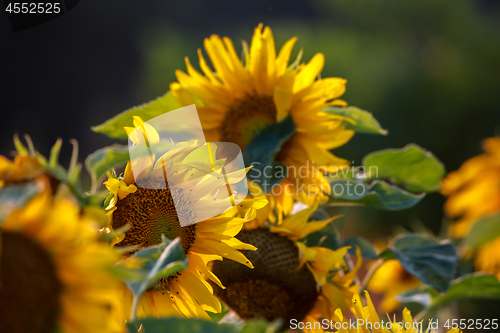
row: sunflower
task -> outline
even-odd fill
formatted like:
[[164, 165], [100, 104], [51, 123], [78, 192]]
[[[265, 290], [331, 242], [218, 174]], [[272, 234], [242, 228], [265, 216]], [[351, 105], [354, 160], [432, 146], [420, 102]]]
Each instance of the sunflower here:
[[256, 218], [237, 235], [238, 240], [258, 247], [256, 252], [244, 251], [245, 255], [251, 260], [255, 267], [251, 270], [243, 266], [227, 261], [211, 263], [212, 270], [220, 279], [225, 289], [215, 287], [215, 293], [223, 302], [243, 319], [264, 318], [270, 321], [280, 318], [284, 319], [284, 324], [287, 328], [291, 319], [304, 320], [308, 322], [317, 322], [319, 318], [332, 318], [334, 310], [338, 307], [343, 309], [350, 308], [347, 302], [360, 287], [353, 282], [361, 263], [361, 257], [359, 251], [356, 267], [348, 273], [344, 271], [348, 266], [344, 259], [349, 247], [341, 248], [335, 251], [324, 247], [307, 247], [301, 240], [308, 235], [323, 228], [337, 216], [321, 221], [308, 221], [313, 212], [317, 209], [317, 204], [293, 215], [285, 216], [281, 222], [272, 223], [267, 220], [269, 205], [258, 211]]
[[14, 211], [6, 218], [0, 230], [0, 322], [5, 332], [16, 333], [31, 332], [35, 333], [58, 332], [120, 332], [124, 330], [115, 319], [119, 306], [116, 290], [118, 282], [110, 273], [110, 267], [118, 260], [113, 250], [106, 244], [98, 242], [98, 233], [92, 227], [94, 221], [80, 210], [76, 202], [69, 198], [52, 199], [51, 191], [47, 188], [37, 195], [22, 208]]
[[397, 300], [396, 296], [411, 289], [418, 287], [421, 283], [419, 279], [407, 272], [397, 259], [385, 261], [377, 270], [371, 278], [368, 286], [370, 290], [379, 293], [381, 293], [385, 296], [380, 304], [382, 311], [387, 312], [395, 310], [400, 304]]
[[[62, 143], [62, 139], [58, 139], [52, 148], [49, 160], [36, 151], [30, 137], [26, 134], [25, 136], [29, 149], [24, 146], [16, 134], [13, 139], [16, 150], [16, 155], [12, 161], [4, 156], [0, 155], [0, 189], [7, 186], [14, 186], [31, 182], [35, 182], [37, 186], [49, 185], [54, 195], [57, 191], [61, 183], [75, 187], [75, 185], [72, 181], [77, 178], [80, 166], [77, 164], [78, 144], [76, 140], [71, 140], [73, 147], [73, 154], [68, 172], [58, 162], [59, 153]], [[73, 190], [74, 195], [79, 196], [79, 191]], [[48, 179], [48, 183], [44, 182]]]
[[[458, 218], [456, 222], [450, 226], [450, 232], [452, 236], [461, 238], [466, 236], [476, 221], [485, 216], [500, 213], [500, 138], [487, 138], [483, 143], [484, 154], [472, 158], [463, 163], [459, 170], [448, 174], [443, 181], [442, 195], [448, 196], [444, 209], [448, 216]], [[477, 270], [488, 272], [500, 276], [500, 260], [496, 254], [499, 247], [500, 240], [496, 239], [484, 245], [478, 249], [475, 264]]]
[[500, 280], [500, 256], [498, 255], [500, 252], [500, 237], [489, 242], [485, 244], [479, 248], [476, 254], [475, 267], [477, 271], [482, 271], [491, 273], [496, 275]]
[[24, 156], [17, 155], [12, 162], [4, 156], [0, 155], [0, 188], [9, 185], [32, 181], [36, 179], [44, 174], [44, 168], [42, 167], [37, 159], [28, 155]]
[[460, 237], [464, 237], [469, 231], [472, 226], [479, 218], [492, 213], [500, 212], [500, 138], [489, 138], [483, 141], [484, 154], [472, 158], [463, 163], [459, 170], [454, 172], [450, 172], [442, 182], [443, 187], [441, 193], [448, 197], [447, 201], [444, 208], [447, 215], [459, 219], [450, 228], [451, 236]]
[[[351, 323], [354, 321], [357, 325], [350, 325], [349, 319], [345, 318], [340, 308], [335, 311], [335, 320], [330, 323], [338, 328], [335, 332], [344, 333], [368, 333], [372, 332], [377, 333], [424, 333], [422, 322], [414, 322], [410, 311], [406, 307], [403, 311], [403, 322], [396, 322], [396, 320], [382, 321], [380, 319], [371, 300], [369, 293], [365, 290], [366, 301], [367, 305], [363, 307], [363, 303], [359, 294], [355, 294], [352, 299], [352, 303], [355, 314], [355, 319], [351, 319]], [[450, 333], [463, 333], [457, 328], [453, 328], [447, 332]], [[312, 328], [311, 332], [319, 332], [320, 330]], [[429, 330], [426, 330], [425, 333], [433, 333]]]
[[[268, 202], [264, 199], [250, 199], [239, 202], [237, 207], [232, 207], [233, 195], [218, 200], [218, 192], [227, 191], [227, 186], [243, 179], [247, 170], [239, 170], [222, 175], [221, 167], [225, 161], [216, 158], [217, 146], [211, 143], [206, 143], [198, 148], [196, 141], [179, 143], [157, 160], [155, 156], [140, 157], [128, 162], [123, 177], [112, 176], [104, 183], [110, 192], [107, 209], [111, 218], [110, 229], [116, 229], [129, 225], [130, 229], [121, 237], [113, 242], [120, 247], [135, 246], [141, 248], [159, 244], [163, 235], [173, 240], [179, 236], [188, 261], [187, 269], [158, 281], [145, 292], [139, 302], [138, 317], [180, 315], [210, 319], [206, 311], [221, 312], [220, 302], [213, 295], [213, 290], [206, 278], [223, 287], [219, 279], [207, 269], [207, 264], [213, 260], [231, 259], [252, 269], [252, 264], [239, 250], [255, 250], [254, 246], [242, 242], [233, 237], [241, 230], [244, 223], [252, 219], [255, 214], [255, 210]], [[140, 117], [134, 117], [134, 128], [125, 128], [131, 141], [137, 145], [139, 141], [138, 135], [141, 131], [151, 145], [159, 142], [159, 134], [151, 125], [144, 123]], [[132, 298], [131, 293], [124, 287], [125, 315], [128, 319]], [[132, 170], [143, 170], [144, 165], [156, 160], [154, 166], [145, 170], [136, 179]], [[197, 213], [215, 216], [193, 224], [197, 219]], [[234, 216], [240, 209], [246, 212], [242, 217]], [[165, 183], [166, 174], [175, 175]], [[218, 214], [222, 207], [231, 207], [222, 213]], [[208, 149], [210, 158], [204, 154]]]
[[[274, 38], [271, 29], [260, 24], [255, 30], [249, 48], [244, 42], [243, 46], [245, 65], [238, 58], [232, 40], [214, 35], [204, 40], [204, 46], [215, 72], [210, 68], [201, 51], [198, 49], [199, 65], [203, 74], [196, 70], [186, 57], [187, 73], [177, 69], [176, 76], [178, 81], [170, 84], [170, 90], [175, 98], [183, 105], [196, 105], [207, 140], [215, 142], [232, 142], [238, 144], [243, 152], [251, 141], [264, 129], [291, 116], [296, 128], [295, 132], [284, 144], [276, 157], [277, 162], [281, 163], [289, 170], [303, 170], [299, 172], [290, 171], [281, 184], [298, 200], [310, 205], [330, 192], [330, 187], [324, 176], [324, 172], [335, 172], [349, 165], [348, 161], [335, 156], [329, 151], [343, 145], [353, 136], [354, 132], [345, 128], [343, 122], [353, 120], [321, 112], [327, 106], [345, 106], [346, 102], [338, 99], [345, 91], [346, 80], [339, 78], [318, 78], [324, 66], [324, 54], [318, 53], [306, 64], [300, 64], [300, 56], [294, 63], [289, 65], [290, 56], [297, 38], [295, 37], [287, 41], [276, 56]], [[286, 214], [290, 213], [290, 202], [286, 195], [273, 193], [278, 204], [282, 206]], [[280, 200], [287, 200], [286, 204]], [[308, 193], [302, 189], [308, 189]]]

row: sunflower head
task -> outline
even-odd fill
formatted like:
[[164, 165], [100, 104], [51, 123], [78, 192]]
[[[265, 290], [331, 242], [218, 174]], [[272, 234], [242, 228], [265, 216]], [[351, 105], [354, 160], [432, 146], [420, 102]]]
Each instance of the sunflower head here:
[[[331, 190], [324, 176], [324, 172], [337, 171], [349, 165], [348, 161], [334, 156], [330, 151], [344, 144], [353, 136], [354, 132], [345, 128], [344, 122], [353, 122], [347, 118], [323, 112], [325, 108], [332, 106], [346, 106], [345, 102], [339, 99], [345, 91], [346, 80], [334, 77], [328, 78], [318, 78], [324, 66], [324, 54], [318, 53], [307, 63], [300, 63], [301, 51], [296, 61], [290, 64], [290, 58], [297, 38], [289, 39], [277, 53], [274, 38], [271, 29], [260, 24], [255, 30], [250, 45], [243, 44], [243, 61], [241, 61], [231, 39], [214, 35], [204, 40], [204, 48], [213, 66], [212, 70], [200, 49], [198, 50], [200, 73], [186, 57], [187, 72], [176, 70], [177, 82], [170, 84], [170, 90], [175, 98], [183, 105], [195, 104], [198, 110], [202, 126], [208, 141], [222, 141], [235, 143], [244, 151], [259, 140], [265, 142], [261, 135], [272, 126], [278, 126], [284, 120], [291, 119], [292, 125], [277, 139], [280, 143], [278, 153], [270, 158], [287, 168], [287, 173], [283, 185], [292, 184], [288, 188], [296, 199], [308, 204], [326, 197], [323, 195]], [[314, 189], [305, 195], [297, 190], [304, 184], [314, 185]], [[299, 176], [288, 172], [289, 167], [297, 170], [301, 167], [305, 169]], [[272, 133], [279, 133], [274, 127]], [[323, 171], [316, 171], [319, 166]]]
[[306, 266], [299, 268], [299, 251], [292, 240], [272, 232], [266, 228], [259, 228], [251, 230], [243, 230], [236, 236], [239, 240], [254, 245], [258, 251], [244, 251], [245, 256], [254, 264], [254, 270], [233, 262], [221, 261], [213, 262], [212, 270], [221, 280], [226, 289], [216, 288], [216, 295], [243, 319], [264, 318], [271, 321], [277, 318], [282, 318], [287, 322], [294, 318], [304, 318], [314, 306], [318, 295], [316, 288], [316, 282], [312, 273]]
[[119, 282], [110, 274], [110, 268], [118, 258], [109, 246], [98, 241], [98, 231], [94, 229], [92, 216], [82, 212], [76, 202], [70, 198], [53, 199], [50, 190], [47, 189], [28, 202], [26, 206], [12, 212], [5, 220], [0, 231], [0, 316], [2, 328], [11, 333], [31, 332], [38, 333], [60, 330], [66, 332], [118, 332], [122, 329], [115, 315], [119, 307], [116, 291]]
[[[257, 246], [257, 252], [243, 252], [254, 263], [254, 269], [250, 270], [225, 261], [212, 263], [212, 270], [227, 288], [223, 289], [214, 286], [216, 295], [243, 319], [264, 318], [270, 321], [281, 318], [287, 326], [291, 319], [313, 321], [318, 314], [330, 319], [336, 307], [346, 308], [344, 298], [350, 299], [357, 287], [353, 282], [361, 261], [359, 259], [355, 269], [348, 273], [343, 271], [347, 266], [344, 258], [348, 248], [333, 250], [321, 247], [307, 247], [301, 240], [311, 233], [321, 229], [336, 217], [321, 221], [308, 221], [318, 206], [314, 206], [271, 223], [263, 217], [268, 213], [262, 214], [257, 213], [257, 218], [250, 223], [251, 227], [244, 230], [237, 235], [238, 240]], [[341, 271], [341, 275], [336, 273]]]
[[[231, 191], [233, 185], [245, 181], [246, 168], [226, 168], [226, 159], [220, 158], [218, 145], [211, 143], [198, 144], [197, 140], [176, 143], [165, 153], [158, 158], [154, 153], [144, 157], [139, 156], [128, 163], [123, 176], [111, 175], [105, 184], [110, 192], [106, 205], [110, 216], [110, 229], [118, 229], [128, 224], [129, 228], [124, 235], [114, 241], [115, 246], [141, 248], [159, 244], [163, 235], [170, 239], [180, 238], [185, 253], [189, 260], [187, 269], [167, 278], [158, 281], [144, 293], [140, 300], [138, 312], [139, 316], [161, 316], [180, 315], [209, 318], [205, 311], [221, 312], [220, 303], [213, 295], [212, 287], [205, 281], [206, 277], [222, 287], [220, 280], [207, 269], [207, 263], [225, 257], [252, 268], [251, 262], [239, 250], [255, 250], [255, 247], [234, 238], [246, 222], [254, 218], [256, 209], [268, 202], [264, 199], [243, 199], [241, 193], [235, 193]], [[147, 141], [148, 147], [157, 144], [161, 139], [155, 128], [138, 117], [134, 117], [135, 128], [126, 128], [130, 140], [135, 144], [139, 144], [141, 140]], [[124, 290], [125, 308], [129, 308], [131, 301], [130, 291]]]
[[[243, 168], [225, 172], [226, 159], [218, 157], [218, 146], [212, 143], [206, 143], [200, 146], [196, 140], [178, 143], [157, 159], [154, 154], [132, 160], [128, 163], [123, 177], [112, 176], [104, 183], [110, 192], [107, 208], [112, 215], [112, 228], [116, 229], [127, 225], [131, 227], [118, 246], [138, 245], [144, 247], [160, 244], [162, 234], [171, 239], [180, 238], [187, 254], [195, 239], [196, 223], [215, 216], [236, 205], [240, 202], [231, 191], [232, 185], [244, 181], [247, 169]], [[135, 128], [126, 128], [130, 140], [137, 145], [143, 140], [149, 145], [157, 144], [160, 140], [160, 136], [154, 127], [142, 121], [141, 117], [134, 117]]]
[[459, 237], [464, 237], [468, 232], [474, 223], [482, 217], [486, 215], [500, 211], [500, 138], [488, 138], [483, 143], [483, 148], [485, 153], [467, 160], [457, 171], [450, 172], [442, 182], [443, 187], [442, 194], [448, 197], [444, 207], [446, 214], [451, 217], [457, 218], [456, 222], [450, 226], [450, 232], [452, 236]]

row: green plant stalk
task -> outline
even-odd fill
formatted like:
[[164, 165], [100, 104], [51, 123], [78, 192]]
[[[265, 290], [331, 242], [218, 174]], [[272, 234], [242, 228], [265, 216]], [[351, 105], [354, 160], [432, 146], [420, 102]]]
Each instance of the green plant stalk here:
[[137, 311], [140, 297], [137, 297], [134, 293], [133, 295], [133, 299], [131, 312], [130, 317], [130, 321], [133, 322], [136, 320], [137, 315]]
[[384, 260], [383, 259], [379, 259], [370, 269], [366, 275], [365, 276], [361, 284], [360, 288], [360, 292], [362, 292], [368, 288], [368, 285], [371, 279], [375, 273], [381, 266], [384, 262]]

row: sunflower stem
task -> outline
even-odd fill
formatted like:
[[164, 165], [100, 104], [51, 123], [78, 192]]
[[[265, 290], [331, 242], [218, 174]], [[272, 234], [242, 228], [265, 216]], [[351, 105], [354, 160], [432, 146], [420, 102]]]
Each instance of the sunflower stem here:
[[134, 322], [136, 320], [138, 304], [139, 304], [139, 300], [140, 298], [135, 295], [133, 295], [132, 310], [131, 308], [130, 322]]
[[342, 236], [344, 229], [345, 221], [347, 213], [349, 207], [347, 206], [343, 206], [341, 212], [341, 218], [338, 219], [337, 224], [337, 229], [338, 235], [342, 240]]
[[360, 292], [362, 292], [368, 288], [368, 285], [371, 279], [375, 273], [381, 266], [384, 262], [384, 260], [383, 259], [379, 259], [378, 261], [373, 264], [368, 272], [365, 276], [361, 284], [360, 288]]

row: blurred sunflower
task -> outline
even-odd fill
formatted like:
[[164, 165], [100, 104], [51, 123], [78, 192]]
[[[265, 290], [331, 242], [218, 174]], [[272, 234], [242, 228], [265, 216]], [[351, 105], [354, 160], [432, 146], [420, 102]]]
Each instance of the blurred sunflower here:
[[6, 218], [0, 230], [0, 321], [3, 331], [11, 333], [82, 332], [122, 332], [123, 328], [116, 319], [119, 306], [116, 290], [119, 282], [110, 274], [110, 267], [118, 260], [113, 250], [106, 244], [98, 242], [98, 231], [92, 229], [93, 219], [82, 212], [76, 202], [69, 198], [53, 199], [48, 186], [45, 191], [37, 195], [22, 208], [14, 211]]
[[380, 304], [381, 310], [385, 312], [390, 312], [396, 309], [401, 304], [397, 301], [396, 296], [404, 292], [417, 287], [421, 284], [420, 280], [406, 271], [400, 263], [399, 260], [386, 260], [376, 271], [371, 278], [368, 286], [370, 291], [384, 294], [384, 298]]
[[[74, 196], [80, 196], [82, 191], [77, 183], [79, 174], [82, 166], [77, 163], [78, 153], [78, 144], [76, 140], [69, 140], [73, 146], [73, 151], [70, 165], [68, 171], [59, 164], [59, 154], [62, 143], [62, 139], [58, 139], [52, 148], [49, 160], [36, 151], [30, 137], [27, 135], [24, 135], [28, 145], [27, 149], [21, 142], [16, 134], [13, 141], [16, 149], [16, 153], [13, 162], [4, 156], [0, 155], [0, 188], [6, 186], [24, 184], [30, 182], [35, 182], [37, 186], [42, 186], [46, 185], [50, 187], [54, 195], [62, 183], [71, 187]], [[47, 178], [50, 182], [44, 182]]]
[[[256, 209], [267, 203], [265, 199], [254, 199], [244, 200], [238, 204], [238, 209], [247, 212], [241, 217], [236, 217], [237, 210], [234, 206], [221, 214], [194, 224], [188, 224], [196, 219], [197, 212], [218, 212], [223, 207], [231, 207], [232, 196], [218, 200], [218, 194], [220, 190], [227, 192], [227, 183], [232, 184], [242, 180], [246, 173], [246, 169], [235, 171], [222, 176], [220, 166], [224, 166], [224, 161], [216, 159], [217, 146], [210, 142], [198, 148], [196, 141], [180, 143], [157, 160], [152, 170], [148, 169], [135, 179], [132, 171], [134, 166], [143, 163], [150, 163], [155, 160], [155, 156], [134, 159], [127, 164], [123, 177], [112, 176], [104, 183], [110, 192], [107, 209], [110, 213], [111, 219], [110, 229], [117, 229], [129, 224], [130, 228], [120, 239], [113, 241], [119, 247], [137, 246], [141, 248], [159, 244], [162, 233], [171, 240], [180, 237], [183, 248], [188, 258], [188, 268], [170, 277], [159, 280], [143, 294], [139, 302], [138, 317], [182, 315], [210, 319], [206, 312], [221, 312], [220, 302], [213, 295], [213, 290], [206, 278], [223, 287], [218, 278], [206, 268], [209, 261], [227, 258], [252, 268], [252, 264], [239, 250], [255, 250], [254, 246], [242, 242], [233, 237], [241, 230], [244, 223], [252, 219]], [[159, 142], [159, 135], [151, 125], [144, 123], [140, 117], [134, 117], [134, 127], [139, 127], [151, 145]], [[128, 319], [132, 302], [132, 295], [124, 286], [125, 314]], [[125, 128], [131, 140], [135, 145], [139, 142], [135, 135], [134, 128]], [[175, 169], [175, 177], [169, 179], [169, 186], [165, 182], [165, 173], [170, 174]], [[163, 164], [164, 160], [171, 161], [168, 165]], [[204, 154], [208, 147], [210, 156]], [[176, 188], [170, 189], [170, 184], [174, 184]]]
[[[243, 46], [245, 64], [238, 57], [231, 39], [214, 35], [204, 40], [204, 47], [213, 65], [215, 72], [208, 65], [201, 51], [198, 50], [199, 64], [203, 74], [197, 71], [186, 57], [187, 73], [177, 69], [176, 76], [178, 81], [170, 84], [170, 90], [175, 98], [183, 105], [196, 104], [204, 132], [208, 141], [237, 143], [243, 152], [248, 144], [264, 129], [291, 116], [297, 130], [285, 143], [276, 157], [277, 161], [287, 167], [293, 167], [304, 172], [290, 172], [283, 182], [296, 199], [310, 205], [330, 191], [330, 187], [324, 176], [324, 172], [335, 172], [349, 165], [349, 161], [334, 156], [329, 150], [342, 146], [353, 136], [354, 132], [345, 128], [341, 123], [352, 120], [343, 117], [322, 112], [327, 106], [345, 106], [346, 102], [338, 99], [345, 91], [346, 80], [339, 78], [318, 78], [324, 66], [324, 54], [318, 53], [306, 64], [300, 64], [300, 54], [296, 61], [289, 65], [290, 56], [297, 37], [287, 41], [276, 56], [274, 38], [271, 29], [260, 24], [255, 30], [249, 48], [245, 42]], [[290, 213], [291, 205], [280, 201], [288, 199], [286, 195], [276, 195], [277, 205], [284, 207], [286, 215]], [[298, 190], [304, 183], [311, 193], [304, 193]]]
[[17, 155], [12, 162], [4, 156], [0, 155], [0, 188], [7, 185], [16, 184], [35, 180], [36, 179], [44, 174], [44, 169], [39, 163], [38, 159], [28, 155], [24, 156]]
[[332, 318], [334, 310], [338, 307], [343, 309], [350, 308], [348, 301], [360, 287], [353, 282], [362, 261], [359, 250], [356, 267], [348, 273], [344, 271], [348, 266], [344, 259], [349, 247], [341, 248], [335, 251], [322, 247], [308, 247], [300, 240], [308, 235], [325, 227], [334, 217], [321, 221], [308, 221], [311, 215], [316, 210], [317, 205], [285, 217], [280, 223], [270, 223], [267, 219], [271, 204], [258, 211], [255, 219], [250, 223], [236, 236], [239, 240], [256, 246], [258, 250], [254, 252], [244, 251], [245, 255], [251, 260], [255, 267], [251, 270], [235, 263], [226, 261], [211, 263], [212, 272], [219, 277], [225, 289], [215, 287], [215, 293], [223, 302], [243, 319], [264, 318], [271, 321], [281, 317], [287, 327], [291, 319], [309, 322], [316, 322], [321, 318]]
[[[458, 218], [456, 222], [450, 226], [451, 236], [462, 238], [467, 235], [474, 223], [484, 216], [500, 212], [500, 138], [489, 138], [483, 141], [483, 149], [485, 153], [467, 160], [458, 171], [450, 172], [442, 182], [443, 188], [441, 193], [448, 197], [444, 209], [448, 216]], [[500, 247], [500, 238], [481, 246], [478, 250], [475, 262], [476, 270], [488, 272], [500, 276], [500, 258], [497, 254]]]
[[454, 172], [450, 172], [442, 182], [443, 187], [441, 193], [448, 197], [444, 208], [447, 215], [459, 219], [450, 228], [451, 235], [455, 237], [464, 237], [469, 231], [472, 225], [480, 218], [491, 213], [500, 212], [500, 138], [487, 138], [483, 143], [484, 154], [472, 158], [463, 163], [459, 170]]
[[45, 179], [49, 179], [54, 193], [57, 186], [55, 178], [51, 175], [47, 173], [46, 167], [40, 161], [47, 161], [40, 155], [36, 156], [31, 140], [28, 135], [26, 137], [31, 148], [30, 153], [23, 145], [16, 134], [14, 137], [14, 143], [16, 147], [17, 153], [13, 161], [10, 160], [4, 156], [0, 155], [0, 188], [6, 186], [19, 184], [36, 181], [37, 185], [42, 186], [46, 184]]
[[477, 271], [482, 271], [491, 273], [496, 275], [500, 280], [500, 260], [499, 256], [500, 250], [500, 237], [489, 242], [479, 248], [476, 254], [475, 262], [475, 266]]
[[[368, 333], [372, 332], [377, 333], [422, 333], [424, 332], [422, 323], [414, 322], [410, 311], [406, 307], [403, 311], [403, 322], [389, 321], [380, 321], [380, 319], [371, 300], [369, 293], [365, 291], [366, 302], [367, 304], [365, 307], [359, 294], [355, 294], [352, 299], [352, 303], [355, 315], [355, 319], [351, 319], [351, 320], [361, 324], [355, 328], [350, 325], [348, 319], [344, 317], [341, 309], [337, 309], [335, 312], [335, 324], [341, 327], [344, 322], [344, 328], [337, 329], [337, 332], [342, 333]], [[453, 328], [447, 332], [450, 333], [463, 333], [457, 328]], [[425, 333], [432, 333], [432, 330], [426, 330]], [[319, 332], [319, 330], [312, 330], [312, 332]], [[369, 329], [369, 327], [373, 327], [373, 329]]]

